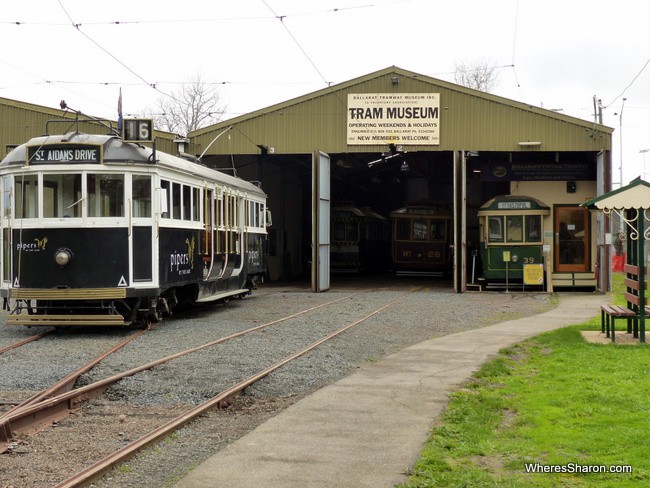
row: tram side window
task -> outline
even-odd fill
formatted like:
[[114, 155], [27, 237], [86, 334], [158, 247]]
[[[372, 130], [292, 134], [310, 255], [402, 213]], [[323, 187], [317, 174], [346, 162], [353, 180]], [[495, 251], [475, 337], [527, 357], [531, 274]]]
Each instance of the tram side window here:
[[182, 187], [182, 200], [183, 214], [182, 216], [183, 220], [191, 220], [192, 216], [191, 207], [191, 187], [184, 185]]
[[197, 222], [200, 221], [201, 200], [200, 193], [201, 193], [199, 188], [192, 188], [192, 220]]
[[134, 175], [132, 180], [133, 208], [133, 216], [143, 218], [151, 217], [151, 177], [147, 175]]
[[503, 218], [499, 216], [492, 216], [488, 218], [488, 238], [489, 242], [504, 242], [503, 227]]
[[506, 238], [507, 242], [523, 242], [523, 216], [519, 215], [513, 216], [506, 216]]
[[178, 183], [172, 183], [172, 218], [180, 220], [181, 218], [181, 185]]
[[165, 198], [166, 200], [165, 204], [160, 205], [165, 210], [161, 214], [161, 218], [170, 218], [170, 199], [171, 195], [170, 188], [170, 182], [167, 180], [161, 180], [161, 189], [163, 190], [161, 193], [161, 198]]
[[526, 242], [541, 242], [541, 215], [527, 215], [525, 219], [526, 235]]
[[11, 218], [11, 207], [12, 209], [11, 200], [11, 183], [12, 179], [8, 176], [5, 176], [2, 181], [3, 189], [3, 209], [5, 218]]
[[81, 174], [66, 174], [62, 175], [50, 174], [43, 175], [43, 216], [46, 218], [60, 218], [81, 217], [82, 213], [82, 196]]
[[89, 217], [124, 217], [124, 176], [115, 174], [89, 174], [87, 183], [88, 189], [88, 213]]
[[16, 218], [38, 218], [38, 208], [39, 204], [38, 199], [38, 180], [37, 175], [31, 175], [27, 176], [18, 176], [15, 178], [16, 198]]

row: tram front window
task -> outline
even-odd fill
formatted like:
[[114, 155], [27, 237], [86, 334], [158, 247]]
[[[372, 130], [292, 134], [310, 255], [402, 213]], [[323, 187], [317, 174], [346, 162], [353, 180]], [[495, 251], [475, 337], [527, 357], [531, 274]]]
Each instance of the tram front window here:
[[413, 232], [412, 239], [418, 241], [427, 241], [429, 233], [428, 230], [428, 220], [423, 220], [417, 219], [413, 221]]
[[509, 242], [523, 242], [523, 216], [506, 216], [506, 225], [507, 231], [506, 240]]
[[541, 215], [527, 215], [525, 220], [526, 234], [526, 242], [541, 242]]
[[445, 241], [445, 221], [431, 221], [431, 241]]
[[81, 217], [82, 213], [81, 186], [81, 174], [43, 174], [43, 218], [76, 218]]
[[17, 176], [15, 180], [16, 196], [16, 218], [38, 218], [38, 179], [37, 175], [30, 175], [28, 176]]
[[488, 217], [488, 238], [489, 242], [504, 242], [503, 229], [503, 221], [502, 217]]
[[124, 216], [124, 175], [102, 174], [89, 174], [87, 183], [88, 187], [88, 217], [120, 217]]

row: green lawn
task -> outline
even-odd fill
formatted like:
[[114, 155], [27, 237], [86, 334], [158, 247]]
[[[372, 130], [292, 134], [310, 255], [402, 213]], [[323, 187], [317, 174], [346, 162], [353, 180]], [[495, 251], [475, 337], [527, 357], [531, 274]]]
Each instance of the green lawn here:
[[[485, 364], [472, 380], [454, 394], [438, 425], [434, 427], [427, 445], [408, 482], [402, 487], [530, 487], [627, 487], [650, 486], [650, 418], [648, 414], [650, 404], [650, 350], [647, 345], [590, 344], [583, 340], [579, 329], [600, 330], [600, 319], [595, 319], [586, 323], [550, 332], [501, 351], [497, 358]], [[632, 473], [597, 473], [603, 467], [630, 466]], [[545, 470], [564, 470], [559, 473], [526, 473], [527, 464]], [[614, 281], [616, 299], [623, 281], [618, 275]]]

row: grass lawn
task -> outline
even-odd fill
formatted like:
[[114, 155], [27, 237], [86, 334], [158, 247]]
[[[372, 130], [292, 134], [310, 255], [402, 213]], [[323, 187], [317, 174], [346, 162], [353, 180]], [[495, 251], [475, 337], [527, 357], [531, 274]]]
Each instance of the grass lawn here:
[[[584, 341], [579, 330], [600, 330], [600, 318], [588, 322], [550, 332], [501, 351], [497, 358], [485, 364], [472, 380], [454, 394], [438, 425], [434, 426], [429, 440], [408, 482], [403, 487], [566, 487], [627, 487], [650, 486], [650, 348], [646, 345], [591, 344]], [[622, 278], [618, 275], [614, 281], [614, 301], [618, 299]], [[531, 468], [547, 472], [527, 473], [527, 465]], [[593, 472], [610, 469], [630, 472]], [[548, 472], [556, 469], [563, 472]]]

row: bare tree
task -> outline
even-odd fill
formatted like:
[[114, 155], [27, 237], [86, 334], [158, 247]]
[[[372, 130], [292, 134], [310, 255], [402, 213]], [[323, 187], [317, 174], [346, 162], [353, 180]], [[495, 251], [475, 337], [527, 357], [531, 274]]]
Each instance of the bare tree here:
[[215, 85], [204, 81], [199, 73], [193, 79], [181, 85], [180, 89], [173, 91], [168, 95], [164, 95], [158, 100], [156, 109], [151, 111], [157, 128], [184, 136], [195, 130], [217, 122], [221, 119], [226, 109], [221, 103], [220, 95]]
[[455, 71], [454, 78], [456, 83], [467, 87], [487, 92], [494, 90], [499, 83], [499, 75], [494, 65], [482, 59], [471, 62], [464, 61], [455, 63]]

